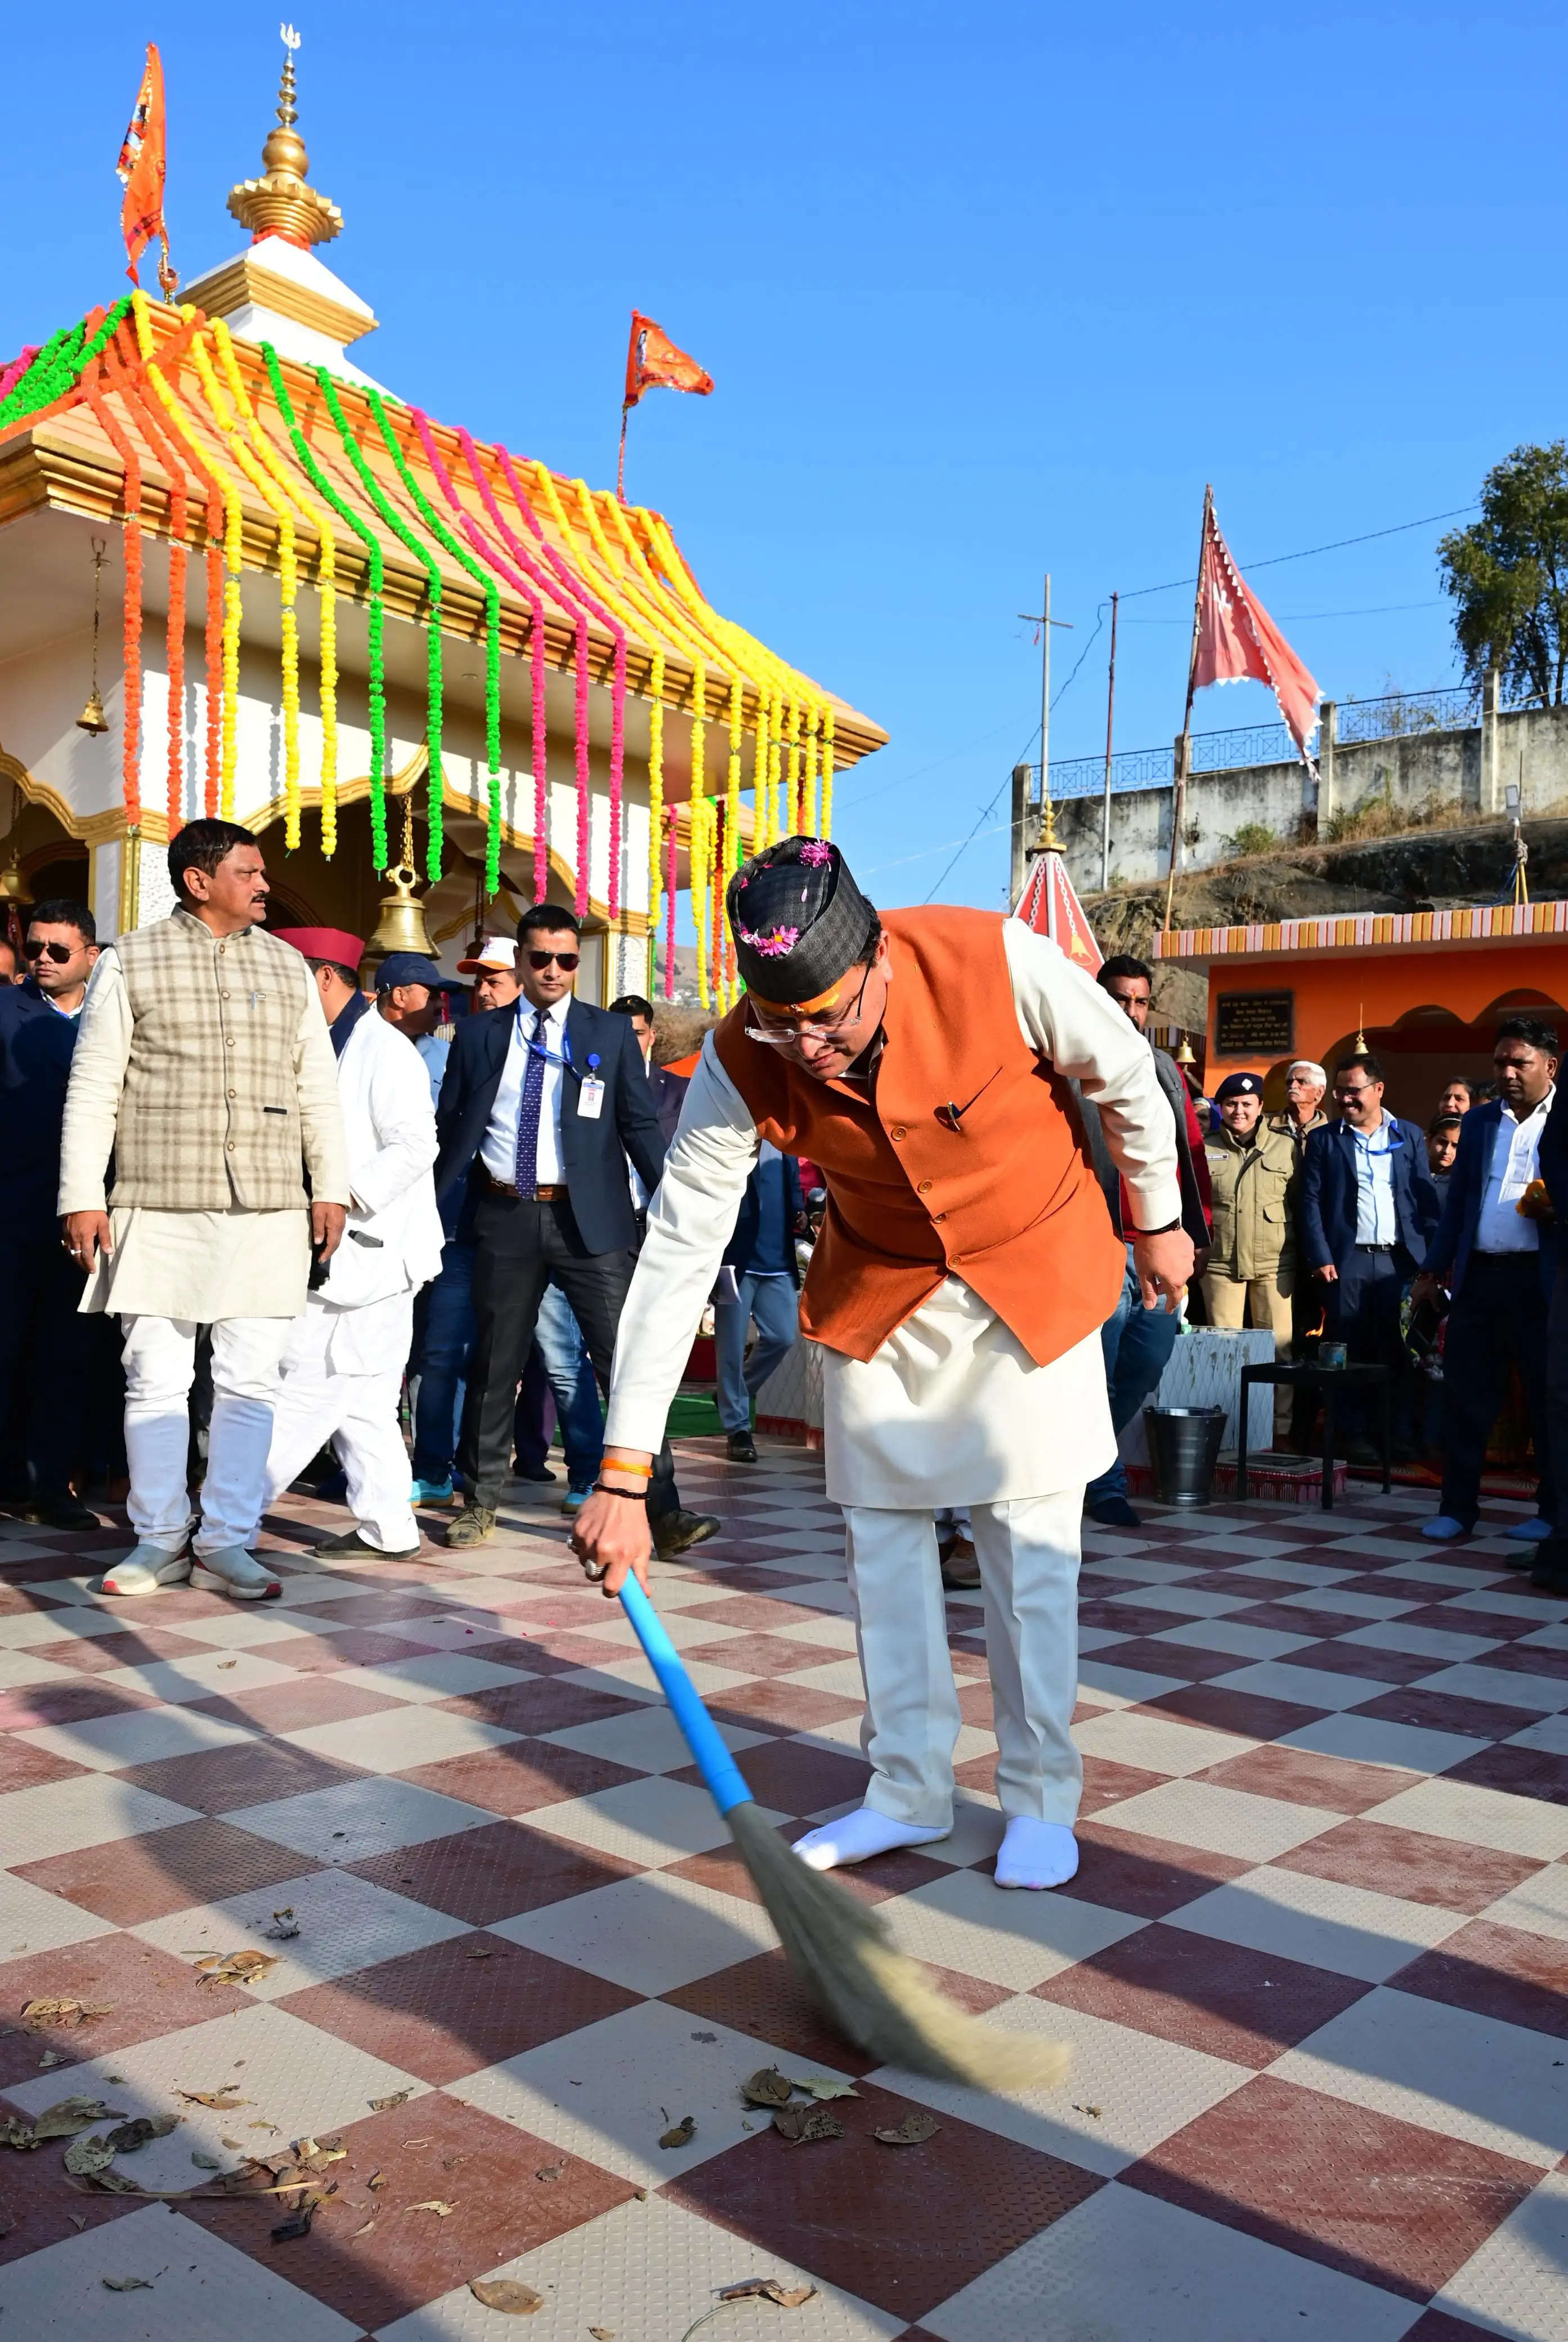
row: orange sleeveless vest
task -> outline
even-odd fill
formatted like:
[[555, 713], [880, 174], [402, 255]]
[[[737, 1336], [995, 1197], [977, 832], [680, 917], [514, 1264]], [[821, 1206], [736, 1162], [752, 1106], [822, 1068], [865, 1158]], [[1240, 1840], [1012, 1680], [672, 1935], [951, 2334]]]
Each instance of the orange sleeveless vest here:
[[[950, 1267], [973, 1287], [1041, 1366], [1064, 1354], [1110, 1316], [1125, 1268], [1064, 1081], [1037, 1057], [1019, 1031], [999, 916], [967, 909], [924, 907], [884, 915], [893, 972], [884, 1019], [884, 1045], [871, 1100], [842, 1082], [821, 1083], [744, 1032], [749, 1010], [744, 996], [714, 1032], [717, 1056], [764, 1137], [784, 1152], [809, 1156], [824, 1172], [829, 1205], [802, 1296], [802, 1330], [828, 1347], [864, 1361], [938, 1288]], [[963, 1110], [956, 1131], [937, 1117], [951, 1101]]]

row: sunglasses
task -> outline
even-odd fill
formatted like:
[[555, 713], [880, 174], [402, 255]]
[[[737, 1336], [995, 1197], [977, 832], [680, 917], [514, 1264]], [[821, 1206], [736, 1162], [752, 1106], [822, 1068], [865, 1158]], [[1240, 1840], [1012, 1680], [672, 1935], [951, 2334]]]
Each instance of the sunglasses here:
[[558, 966], [564, 972], [571, 973], [576, 970], [580, 963], [580, 954], [574, 951], [553, 952], [542, 950], [531, 950], [527, 955], [530, 966], [534, 972], [542, 972], [553, 965]]
[[74, 947], [39, 938], [28, 937], [24, 946], [25, 956], [29, 959], [36, 959], [45, 955], [56, 965], [64, 966], [69, 962], [80, 946]]

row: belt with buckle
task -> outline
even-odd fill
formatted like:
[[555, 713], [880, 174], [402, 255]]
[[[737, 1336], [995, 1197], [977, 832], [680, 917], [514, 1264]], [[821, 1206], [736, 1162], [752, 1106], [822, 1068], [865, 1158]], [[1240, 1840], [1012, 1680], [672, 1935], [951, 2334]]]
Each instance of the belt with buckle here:
[[487, 1187], [493, 1193], [516, 1199], [552, 1202], [568, 1200], [569, 1188], [564, 1184], [542, 1185], [536, 1186], [531, 1196], [524, 1198], [515, 1184], [499, 1180], [484, 1165], [480, 1166]]

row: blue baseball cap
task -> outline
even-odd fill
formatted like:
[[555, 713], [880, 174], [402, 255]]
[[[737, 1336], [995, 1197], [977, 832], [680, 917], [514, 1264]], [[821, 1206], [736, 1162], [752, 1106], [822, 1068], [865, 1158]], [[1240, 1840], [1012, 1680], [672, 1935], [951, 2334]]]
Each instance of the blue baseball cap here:
[[398, 986], [419, 985], [433, 990], [441, 989], [446, 981], [437, 965], [430, 958], [415, 953], [402, 951], [389, 954], [375, 970], [375, 987], [378, 994]]

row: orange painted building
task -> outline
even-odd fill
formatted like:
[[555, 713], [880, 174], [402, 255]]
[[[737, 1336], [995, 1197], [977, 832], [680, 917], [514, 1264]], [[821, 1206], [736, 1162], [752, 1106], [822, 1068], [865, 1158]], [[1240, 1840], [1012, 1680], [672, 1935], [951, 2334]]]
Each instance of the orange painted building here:
[[1549, 1016], [1568, 1042], [1568, 899], [1434, 912], [1351, 915], [1242, 926], [1174, 930], [1155, 937], [1154, 958], [1175, 963], [1207, 962], [1209, 996], [1204, 1082], [1208, 1091], [1229, 1072], [1252, 1071], [1265, 1076], [1265, 1108], [1283, 1109], [1284, 1072], [1293, 1057], [1313, 1058], [1330, 1069], [1354, 1048], [1358, 1031], [1386, 1066], [1389, 1109], [1426, 1124], [1446, 1077], [1459, 1073], [1489, 1077], [1495, 1026], [1508, 1014], [1525, 1010]]

